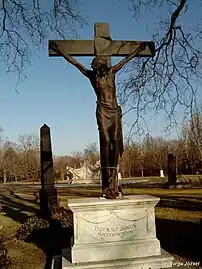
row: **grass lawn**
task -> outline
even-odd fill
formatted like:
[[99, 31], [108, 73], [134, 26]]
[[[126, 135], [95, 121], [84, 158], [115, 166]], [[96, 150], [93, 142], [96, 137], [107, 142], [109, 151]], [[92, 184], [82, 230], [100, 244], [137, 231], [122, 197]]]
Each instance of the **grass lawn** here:
[[[139, 194], [147, 194], [156, 196], [161, 198], [161, 200], [156, 208], [156, 222], [157, 236], [160, 241], [163, 248], [175, 256], [177, 260], [184, 258], [199, 262], [199, 252], [201, 249], [201, 243], [198, 248], [197, 244], [202, 242], [200, 238], [200, 222], [202, 218], [202, 189], [174, 189], [140, 188], [136, 189], [125, 186], [123, 190], [124, 195]], [[39, 207], [38, 191], [33, 192], [5, 191], [0, 194], [0, 204], [3, 208], [3, 212], [0, 212], [0, 235], [6, 239], [5, 244], [8, 250], [8, 254], [11, 259], [10, 269], [27, 269], [25, 268], [33, 269], [44, 268], [47, 261], [47, 257], [44, 251], [45, 247], [32, 240], [28, 242], [20, 241], [14, 241], [11, 237], [16, 232], [27, 217], [34, 215]], [[58, 190], [61, 206], [67, 207], [67, 200], [71, 198], [94, 196], [99, 196], [100, 192], [99, 188], [93, 187], [79, 187], [75, 188], [63, 189]], [[45, 234], [44, 230], [40, 235], [40, 237]]]

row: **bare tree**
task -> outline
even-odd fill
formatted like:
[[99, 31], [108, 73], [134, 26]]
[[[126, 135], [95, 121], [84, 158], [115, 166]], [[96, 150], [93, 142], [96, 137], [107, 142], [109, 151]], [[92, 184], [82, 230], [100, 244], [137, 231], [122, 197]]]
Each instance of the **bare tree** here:
[[27, 151], [25, 152], [30, 151], [39, 152], [39, 138], [38, 136], [33, 134], [28, 134], [30, 135], [19, 135], [18, 139], [20, 148], [23, 150], [21, 151]]
[[200, 110], [197, 111], [197, 112], [192, 115], [190, 123], [190, 130], [189, 135], [192, 137], [190, 137], [196, 145], [197, 150], [199, 153], [199, 155], [202, 162], [202, 114]]
[[38, 50], [41, 44], [46, 41], [47, 37], [51, 38], [61, 38], [66, 39], [71, 36], [76, 36], [75, 26], [78, 25], [82, 27], [87, 23], [77, 11], [79, 6], [76, 6], [78, 0], [73, 1], [67, 0], [54, 0], [54, 3], [50, 1], [36, 0], [9, 0], [11, 1], [1, 0], [0, 3], [0, 60], [5, 63], [7, 72], [13, 72], [17, 74], [19, 81], [25, 74], [26, 67], [30, 62], [32, 54]]
[[154, 140], [150, 135], [146, 135], [148, 136], [145, 136], [141, 144], [142, 158], [142, 166], [147, 172], [148, 173], [152, 175], [154, 170], [159, 168], [155, 158], [155, 152], [156, 148], [155, 147]]
[[[76, 162], [79, 161], [76, 159], [75, 161], [74, 157], [70, 156], [59, 156], [54, 158], [54, 166], [55, 176], [56, 180], [62, 180], [66, 179], [67, 173], [67, 167], [74, 167]], [[80, 164], [80, 161], [79, 162]]]
[[159, 170], [164, 170], [167, 164], [167, 160], [168, 146], [168, 141], [167, 141], [161, 137], [151, 137], [151, 141], [153, 152], [152, 156], [151, 157], [151, 162], [152, 160], [154, 164], [154, 168], [158, 170], [159, 173], [161, 171]]
[[31, 180], [38, 180], [39, 170], [40, 170], [39, 159], [39, 153], [40, 155], [39, 148], [39, 137], [36, 135], [31, 134], [29, 135], [20, 135], [18, 139], [19, 141], [19, 148], [20, 152], [19, 157], [20, 160], [19, 165], [19, 171], [18, 171], [21, 178], [25, 178]]
[[[181, 21], [189, 17], [189, 5], [193, 4], [193, 1], [185, 0], [124, 0], [130, 4], [130, 10], [132, 10], [137, 18], [141, 17], [142, 13], [150, 12], [154, 18], [154, 24], [149, 26], [149, 31], [153, 33], [153, 39], [156, 44], [156, 55], [152, 58], [137, 58], [124, 70], [126, 79], [120, 82], [120, 86], [119, 97], [122, 103], [125, 107], [126, 113], [130, 111], [135, 111], [136, 115], [133, 125], [131, 127], [131, 135], [134, 134], [134, 127], [137, 127], [135, 131], [140, 131], [146, 127], [145, 115], [155, 115], [159, 112], [163, 113], [167, 119], [167, 129], [176, 125], [176, 109], [182, 109], [185, 116], [192, 114], [193, 109], [196, 104], [196, 93], [201, 81], [201, 61], [202, 57], [201, 44], [202, 31], [201, 18], [193, 18], [192, 25], [188, 26]], [[196, 1], [199, 8], [201, 8], [201, 1]], [[163, 15], [160, 18], [161, 10]]]
[[141, 148], [139, 144], [137, 143], [136, 143], [128, 138], [125, 142], [123, 157], [120, 160], [120, 170], [124, 177], [132, 177], [135, 175], [139, 174], [140, 170], [143, 171], [142, 158], [141, 152]]
[[4, 145], [3, 162], [4, 180], [4, 182], [5, 184], [8, 178], [11, 182], [13, 180], [17, 181], [18, 175], [17, 176], [18, 164], [18, 159], [17, 144], [10, 141], [7, 141]]
[[183, 123], [182, 128], [181, 136], [184, 141], [185, 145], [185, 151], [186, 155], [187, 163], [192, 164], [192, 169], [193, 171], [193, 167], [198, 167], [201, 171], [202, 167], [202, 112], [201, 108], [197, 107], [195, 111], [191, 116], [190, 120]]
[[3, 178], [3, 182], [6, 183], [7, 178], [6, 176], [6, 172], [4, 159], [4, 155], [6, 147], [5, 146], [7, 143], [7, 139], [8, 138], [4, 137], [4, 129], [1, 125], [0, 130], [0, 177]]
[[84, 157], [82, 152], [78, 151], [74, 152], [71, 153], [72, 161], [72, 167], [75, 168], [80, 168], [84, 162]]
[[97, 146], [98, 145], [94, 142], [89, 144], [85, 147], [84, 152], [84, 159], [87, 160], [88, 160], [89, 164], [94, 165], [99, 159], [99, 152]]

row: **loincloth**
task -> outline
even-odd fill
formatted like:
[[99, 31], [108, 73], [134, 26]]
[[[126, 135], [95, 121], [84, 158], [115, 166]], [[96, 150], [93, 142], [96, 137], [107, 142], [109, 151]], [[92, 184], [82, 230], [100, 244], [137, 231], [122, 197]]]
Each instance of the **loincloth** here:
[[114, 127], [118, 129], [117, 141], [118, 139], [120, 142], [119, 147], [120, 145], [120, 156], [122, 156], [123, 152], [123, 143], [122, 124], [122, 111], [120, 106], [113, 108], [103, 103], [97, 102], [96, 116], [97, 120], [98, 128], [99, 132], [109, 131], [111, 127], [116, 126]]

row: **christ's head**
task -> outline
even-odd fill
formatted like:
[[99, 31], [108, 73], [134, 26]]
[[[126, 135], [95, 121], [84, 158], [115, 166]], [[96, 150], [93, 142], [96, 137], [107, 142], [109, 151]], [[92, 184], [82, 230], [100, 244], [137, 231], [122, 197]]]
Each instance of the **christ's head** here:
[[105, 71], [105, 72], [109, 69], [108, 66], [107, 60], [104, 57], [99, 56], [95, 57], [92, 61], [91, 66], [94, 71]]

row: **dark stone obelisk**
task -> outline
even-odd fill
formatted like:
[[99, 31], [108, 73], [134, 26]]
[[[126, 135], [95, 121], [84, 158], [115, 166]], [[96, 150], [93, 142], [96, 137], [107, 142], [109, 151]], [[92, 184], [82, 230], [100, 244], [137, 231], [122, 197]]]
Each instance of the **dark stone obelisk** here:
[[50, 129], [45, 123], [40, 129], [40, 150], [41, 172], [41, 185], [42, 187], [40, 191], [40, 212], [43, 217], [49, 217], [54, 209], [57, 207], [57, 191], [54, 186], [53, 162], [52, 152], [51, 141]]
[[168, 184], [171, 185], [176, 185], [177, 180], [176, 171], [176, 160], [175, 156], [171, 153], [168, 153]]

